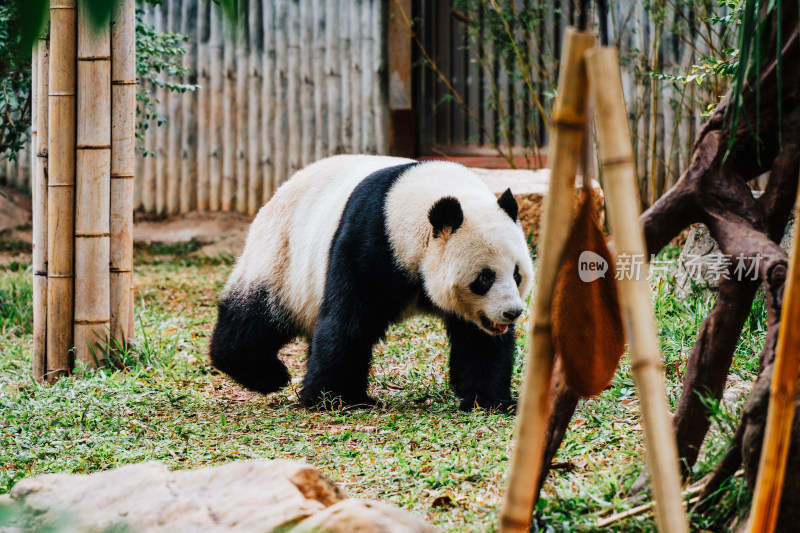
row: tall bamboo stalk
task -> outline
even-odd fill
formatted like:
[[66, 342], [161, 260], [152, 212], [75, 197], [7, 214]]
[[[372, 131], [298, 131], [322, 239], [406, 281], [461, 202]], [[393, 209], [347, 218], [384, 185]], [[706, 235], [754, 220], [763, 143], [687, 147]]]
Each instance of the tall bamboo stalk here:
[[325, 62], [327, 115], [326, 119], [327, 133], [327, 149], [326, 154], [337, 153], [341, 152], [342, 134], [341, 122], [342, 118], [342, 101], [340, 97], [342, 87], [340, 51], [339, 23], [340, 11], [337, 0], [326, 0], [325, 13], [326, 20], [325, 29]]
[[[167, 145], [165, 161], [166, 169], [166, 214], [177, 214], [180, 210], [180, 201], [182, 173], [182, 159], [181, 155], [182, 135], [181, 126], [183, 119], [183, 107], [182, 103], [184, 95], [174, 91], [166, 91], [164, 98], [167, 103], [167, 116], [168, 122], [167, 133]], [[172, 32], [180, 31], [181, 5], [187, 3], [178, 1], [165, 2], [168, 8], [167, 19], [167, 31]]]
[[33, 67], [36, 72], [36, 82], [33, 86], [35, 98], [34, 106], [35, 116], [31, 119], [36, 129], [34, 149], [35, 158], [31, 190], [32, 194], [33, 242], [32, 258], [33, 268], [32, 294], [33, 304], [33, 354], [32, 371], [34, 379], [38, 382], [44, 382], [47, 366], [46, 354], [47, 342], [47, 249], [48, 245], [47, 230], [48, 197], [47, 182], [48, 100], [49, 58], [49, 44], [46, 37], [38, 40], [36, 59]]
[[349, 133], [352, 153], [362, 153], [361, 117], [363, 113], [361, 95], [362, 83], [361, 79], [362, 67], [362, 30], [359, 13], [363, 7], [363, 0], [352, 0], [349, 4], [350, 11], [349, 30], [350, 52], [345, 58], [349, 62], [350, 76], [350, 89], [349, 94], [351, 105], [352, 119], [351, 128]]
[[48, 140], [47, 259], [48, 272], [47, 291], [47, 360], [46, 379], [51, 382], [70, 372], [69, 354], [73, 344], [73, 284], [75, 175], [75, 109], [77, 22], [75, 0], [50, 0], [50, 44], [48, 115]]
[[210, 114], [211, 94], [210, 51], [211, 13], [211, 2], [200, 2], [198, 7], [197, 28], [198, 41], [197, 60], [197, 70], [198, 82], [201, 87], [196, 97], [197, 105], [197, 148], [195, 165], [197, 174], [196, 185], [196, 201], [197, 209], [201, 211], [209, 210], [210, 162]]
[[221, 186], [222, 196], [220, 204], [223, 211], [231, 211], [234, 205], [233, 199], [237, 189], [235, 185], [237, 128], [236, 121], [236, 105], [240, 103], [236, 99], [236, 76], [235, 53], [236, 41], [240, 38], [238, 25], [227, 28], [228, 32], [224, 39], [223, 59], [224, 63], [224, 76], [221, 131], [222, 136], [221, 143], [223, 165], [222, 170], [222, 182]]
[[288, 135], [288, 142], [287, 151], [289, 155], [289, 162], [288, 173], [281, 179], [286, 179], [302, 167], [302, 133], [303, 125], [301, 103], [301, 93], [302, 89], [300, 48], [301, 30], [301, 22], [299, 10], [299, 2], [289, 2], [287, 32], [288, 43], [287, 56], [288, 61], [286, 102], [290, 119], [286, 125], [285, 135]]
[[[656, 514], [659, 531], [668, 533], [689, 531], [683, 508], [676, 444], [666, 405], [660, 348], [652, 306], [649, 286], [645, 273], [636, 270], [637, 257], [641, 269], [646, 268], [646, 248], [643, 231], [638, 221], [640, 210], [635, 161], [630, 136], [616, 48], [601, 48], [586, 52], [586, 66], [594, 104], [598, 136], [598, 154], [605, 187], [608, 219], [618, 259], [617, 265], [629, 264], [633, 270], [618, 277], [620, 301], [632, 360], [632, 370], [641, 401], [641, 409], [656, 507]], [[627, 264], [622, 262], [623, 257], [628, 258]]]
[[300, 168], [312, 162], [314, 150], [314, 139], [316, 127], [316, 119], [314, 111], [314, 101], [315, 83], [312, 68], [313, 44], [313, 13], [312, 6], [307, 2], [301, 2], [299, 8], [299, 42], [298, 53], [300, 62], [299, 81], [301, 118], [300, 139]]
[[226, 128], [223, 122], [224, 114], [225, 85], [224, 56], [224, 20], [221, 9], [215, 5], [211, 15], [209, 67], [210, 77], [209, 136], [210, 159], [208, 205], [210, 210], [215, 211], [219, 210], [222, 190], [223, 162], [223, 132]]
[[363, 33], [360, 39], [361, 49], [361, 57], [360, 61], [361, 69], [361, 99], [360, 103], [361, 113], [361, 120], [360, 127], [362, 139], [360, 150], [366, 153], [376, 153], [377, 147], [375, 143], [374, 112], [372, 104], [373, 74], [373, 50], [375, 46], [375, 37], [372, 32], [372, 5], [375, 0], [365, 0], [361, 7], [360, 18], [360, 27]]
[[552, 112], [554, 138], [551, 144], [551, 175], [539, 243], [541, 254], [537, 275], [535, 305], [529, 333], [529, 347], [526, 356], [523, 384], [520, 393], [516, 428], [507, 490], [500, 518], [500, 531], [506, 533], [527, 532], [530, 527], [536, 489], [541, 470], [549, 408], [549, 393], [554, 354], [551, 333], [552, 299], [556, 276], [572, 223], [572, 209], [576, 174], [580, 158], [586, 111], [587, 85], [583, 53], [594, 45], [595, 35], [568, 28], [564, 38], [559, 75], [558, 92]]
[[[155, 162], [155, 190], [154, 207], [155, 213], [162, 215], [167, 213], [167, 193], [170, 176], [169, 161], [169, 131], [170, 123], [155, 128], [155, 143], [154, 151], [156, 155]], [[169, 2], [165, 2], [155, 8], [155, 27], [157, 32], [165, 32], [172, 29], [168, 26], [169, 12]], [[164, 88], [154, 88], [154, 93], [158, 100], [156, 111], [159, 117], [166, 117], [168, 121], [173, 118], [168, 115], [168, 106], [169, 92]], [[165, 81], [166, 74], [161, 73], [161, 82]]]
[[74, 338], [76, 360], [92, 367], [102, 356], [108, 336], [110, 317], [110, 275], [109, 271], [110, 249], [110, 219], [111, 129], [111, 81], [110, 34], [109, 27], [95, 28], [82, 3], [79, 10], [78, 55], [76, 188], [75, 211], [75, 283]]
[[247, 12], [248, 32], [248, 60], [249, 64], [247, 117], [248, 157], [247, 212], [254, 215], [262, 203], [263, 170], [262, 157], [262, 143], [264, 139], [260, 129], [262, 124], [260, 115], [262, 110], [259, 99], [261, 91], [262, 77], [262, 58], [264, 54], [262, 24], [262, 0], [250, 0], [250, 8]]
[[275, 56], [275, 45], [276, 33], [273, 23], [274, 6], [272, 2], [267, 0], [262, 3], [263, 8], [262, 19], [262, 30], [264, 42], [262, 60], [262, 80], [261, 103], [262, 159], [263, 166], [262, 204], [270, 199], [275, 189], [274, 177], [275, 173], [274, 148], [276, 143], [274, 138], [275, 96], [275, 82], [279, 77], [275, 72], [276, 67]]
[[[180, 155], [181, 168], [180, 177], [179, 212], [185, 213], [196, 207], [196, 194], [198, 183], [198, 113], [203, 111], [198, 107], [198, 91], [190, 91], [180, 95], [179, 105], [181, 109], [182, 119], [180, 127], [181, 132], [180, 139], [181, 144]], [[181, 2], [180, 23], [181, 33], [187, 37], [186, 53], [183, 57], [183, 67], [192, 69], [186, 76], [188, 83], [197, 84], [197, 73], [199, 66], [197, 61], [198, 53], [198, 44], [197, 17], [198, 5], [204, 2], [188, 1]]]
[[277, 190], [283, 180], [289, 176], [289, 159], [288, 154], [291, 143], [286, 141], [289, 137], [289, 115], [287, 107], [289, 72], [288, 42], [289, 24], [288, 2], [279, 2], [275, 7], [275, 15], [274, 28], [275, 42], [274, 47], [275, 53], [274, 88], [275, 99], [272, 107], [275, 111], [274, 121], [273, 146], [274, 173], [273, 180], [273, 190]]
[[[753, 533], [771, 533], [775, 530], [782, 494], [788, 454], [791, 443], [791, 437], [798, 385], [798, 372], [800, 368], [800, 236], [797, 228], [800, 217], [795, 216], [795, 228], [783, 300], [783, 307], [772, 380], [770, 390], [770, 398], [756, 484], [749, 529]], [[800, 190], [799, 186], [796, 205], [800, 207]]]
[[315, 2], [312, 16], [313, 28], [313, 79], [315, 88], [313, 92], [315, 125], [314, 140], [314, 152], [313, 159], [318, 160], [327, 155], [328, 150], [327, 123], [327, 88], [325, 72], [325, 39], [326, 23], [325, 2]]
[[[248, 50], [249, 28], [245, 20], [239, 20], [237, 24], [235, 59], [236, 79], [235, 89], [236, 93], [235, 122], [236, 133], [235, 138], [236, 146], [235, 177], [235, 211], [247, 213], [247, 189], [249, 181], [248, 151], [248, 89], [249, 83], [248, 60]], [[248, 13], [248, 0], [237, 0], [243, 13]]]
[[119, 4], [111, 24], [111, 154], [110, 199], [110, 329], [112, 337], [123, 344], [134, 337], [134, 316], [133, 239], [133, 192], [136, 156], [135, 151], [136, 73], [135, 38], [135, 0], [125, 0]]

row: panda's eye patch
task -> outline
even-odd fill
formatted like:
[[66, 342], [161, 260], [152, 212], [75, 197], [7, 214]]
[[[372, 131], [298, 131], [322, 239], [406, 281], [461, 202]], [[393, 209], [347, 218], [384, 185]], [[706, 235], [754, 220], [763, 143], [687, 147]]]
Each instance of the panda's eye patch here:
[[513, 276], [515, 282], [517, 286], [519, 286], [522, 280], [522, 278], [519, 271], [519, 266], [515, 264], [515, 268]]
[[481, 269], [481, 271], [469, 286], [471, 291], [476, 294], [481, 296], [486, 294], [492, 286], [496, 278], [495, 272], [488, 268]]

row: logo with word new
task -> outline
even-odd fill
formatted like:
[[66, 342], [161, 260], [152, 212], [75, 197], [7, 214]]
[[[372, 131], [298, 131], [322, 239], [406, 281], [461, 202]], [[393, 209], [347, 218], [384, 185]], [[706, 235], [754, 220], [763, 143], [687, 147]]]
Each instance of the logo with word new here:
[[591, 251], [584, 251], [579, 255], [578, 266], [578, 273], [582, 282], [591, 282], [604, 277], [609, 268], [608, 262], [601, 256]]

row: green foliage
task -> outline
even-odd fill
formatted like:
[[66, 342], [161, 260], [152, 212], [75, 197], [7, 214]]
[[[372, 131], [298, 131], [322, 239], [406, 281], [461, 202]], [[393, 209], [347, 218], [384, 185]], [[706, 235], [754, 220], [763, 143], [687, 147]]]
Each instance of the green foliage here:
[[27, 139], [31, 116], [31, 102], [28, 94], [31, 80], [31, 58], [30, 47], [25, 47], [21, 44], [23, 37], [20, 33], [25, 9], [17, 9], [17, 3], [13, 0], [0, 0], [0, 157], [15, 157], [16, 151], [22, 147]]
[[25, 271], [14, 273], [6, 273], [0, 272], [0, 336], [13, 335], [18, 337], [32, 333], [33, 312], [32, 307], [32, 300], [31, 269], [26, 269]]
[[[42, 30], [48, 3], [29, 0], [0, 0], [0, 116], [0, 157], [14, 158], [27, 141], [31, 118], [31, 100], [30, 96], [31, 76], [31, 46]], [[168, 120], [156, 112], [157, 99], [152, 96], [153, 89], [159, 87], [170, 91], [181, 92], [197, 90], [198, 85], [181, 83], [180, 78], [190, 73], [191, 69], [182, 67], [181, 60], [186, 51], [183, 46], [187, 38], [181, 34], [156, 32], [154, 27], [143, 22], [141, 9], [137, 9], [136, 33], [137, 77], [137, 146], [144, 155], [156, 155], [146, 151], [142, 142], [144, 131], [153, 124], [160, 126]], [[106, 24], [117, 5], [115, 1], [101, 0], [80, 0], [96, 27]], [[161, 0], [139, 0], [139, 3], [159, 4]]]

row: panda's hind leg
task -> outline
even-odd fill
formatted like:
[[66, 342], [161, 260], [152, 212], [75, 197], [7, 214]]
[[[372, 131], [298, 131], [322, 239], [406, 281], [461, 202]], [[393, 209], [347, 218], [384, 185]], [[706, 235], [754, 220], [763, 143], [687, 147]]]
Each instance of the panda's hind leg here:
[[289, 383], [290, 375], [287, 368], [278, 357], [278, 351], [297, 335], [286, 315], [279, 312], [276, 306], [270, 304], [270, 298], [267, 289], [258, 289], [244, 294], [233, 292], [222, 297], [218, 305], [218, 320], [210, 341], [210, 356], [213, 366], [230, 376], [244, 387], [265, 394], [277, 391]]
[[512, 324], [506, 333], [500, 336], [489, 335], [472, 323], [453, 316], [445, 318], [445, 324], [451, 347], [449, 364], [450, 368], [450, 380], [454, 390], [461, 399], [460, 410], [469, 411], [477, 407], [484, 409], [495, 409], [506, 412], [514, 412], [516, 405], [511, 396], [511, 381], [515, 348], [514, 326]]

